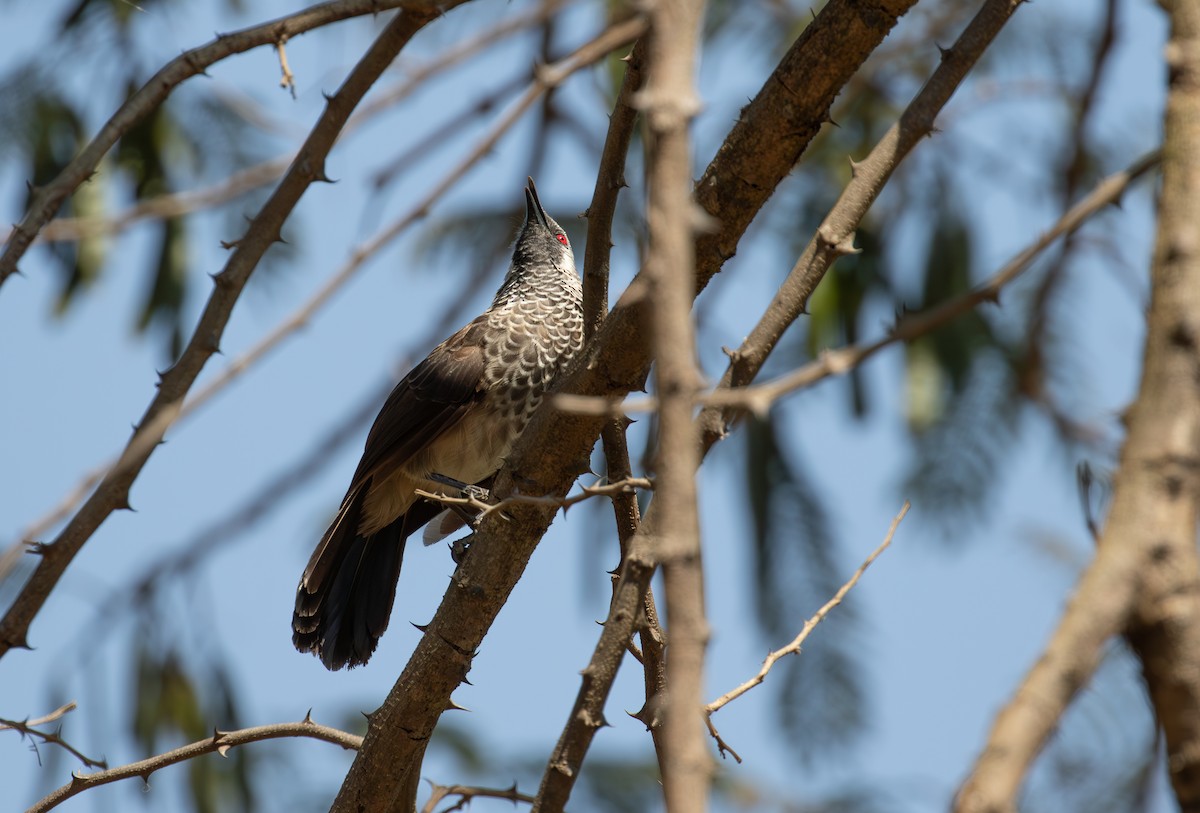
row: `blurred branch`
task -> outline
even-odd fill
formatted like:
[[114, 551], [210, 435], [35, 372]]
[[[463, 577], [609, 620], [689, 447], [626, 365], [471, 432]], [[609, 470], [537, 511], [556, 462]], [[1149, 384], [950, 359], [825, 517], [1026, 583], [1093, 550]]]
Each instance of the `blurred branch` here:
[[739, 764], [742, 759], [721, 738], [711, 720], [712, 715], [726, 705], [762, 683], [775, 663], [788, 655], [799, 654], [803, 644], [815, 628], [828, 614], [831, 610], [838, 606], [855, 586], [868, 568], [890, 545], [899, 525], [912, 506], [906, 500], [900, 511], [893, 520], [883, 541], [863, 562], [847, 582], [810, 618], [806, 621], [798, 635], [786, 646], [769, 653], [759, 671], [755, 676], [711, 702], [704, 707], [706, 723], [722, 754], [729, 752]]
[[88, 757], [72, 746], [61, 737], [61, 727], [52, 732], [39, 731], [36, 727], [56, 721], [77, 708], [77, 704], [72, 701], [39, 718], [18, 721], [0, 718], [0, 731], [13, 730], [30, 739], [35, 753], [37, 752], [37, 740], [59, 746], [77, 758], [87, 767], [107, 768], [107, 763], [103, 760], [95, 760]]
[[399, 8], [403, 11], [392, 21], [405, 20], [405, 25], [420, 20], [419, 28], [446, 11], [469, 0], [334, 0], [297, 13], [229, 34], [220, 34], [210, 43], [183, 53], [162, 68], [123, 103], [94, 138], [53, 181], [35, 191], [25, 216], [9, 235], [0, 262], [0, 285], [17, 270], [18, 262], [66, 198], [91, 177], [103, 157], [121, 137], [164, 101], [176, 86], [229, 56], [279, 41], [343, 19]]
[[[118, 234], [144, 219], [176, 217], [219, 205], [276, 180], [294, 160], [294, 152], [241, 170], [213, 185], [197, 190], [159, 195], [139, 202], [119, 213], [106, 217], [57, 218], [46, 224], [38, 238], [38, 242], [75, 241], [97, 236]], [[359, 109], [346, 124], [341, 134], [343, 138], [379, 114], [401, 102], [427, 80], [474, 56], [502, 39], [540, 22], [566, 4], [565, 0], [545, 0], [532, 11], [509, 17], [472, 39], [452, 47], [427, 63], [409, 71], [407, 80], [382, 93]]]
[[[1135, 583], [1133, 617], [1125, 632], [1139, 660], [1165, 745], [1168, 774], [1180, 811], [1200, 810], [1200, 554], [1196, 547], [1200, 504], [1200, 317], [1200, 252], [1195, 215], [1200, 204], [1200, 8], [1177, 2], [1166, 6], [1172, 26], [1165, 54], [1169, 73], [1163, 152], [1163, 180], [1159, 203], [1159, 220], [1151, 273], [1152, 291], [1142, 387], [1129, 418], [1128, 454], [1118, 474], [1118, 486], [1123, 485], [1128, 467], [1136, 490], [1128, 503], [1119, 504], [1116, 490], [1108, 525], [1119, 524], [1118, 510], [1133, 510], [1137, 515], [1112, 531], [1132, 534], [1126, 545], [1134, 545], [1144, 554], [1140, 569], [1128, 579]], [[1100, 544], [1112, 544], [1106, 529]]]
[[363, 738], [337, 729], [317, 724], [307, 715], [303, 721], [253, 727], [229, 732], [214, 731], [213, 736], [134, 763], [89, 774], [73, 773], [71, 780], [30, 807], [26, 813], [43, 813], [56, 807], [66, 800], [88, 789], [135, 777], [147, 782], [152, 774], [162, 768], [214, 752], [224, 756], [230, 748], [269, 739], [300, 737], [312, 738], [338, 745], [347, 750], [358, 750]]
[[[209, 358], [219, 350], [220, 339], [243, 288], [267, 249], [277, 240], [284, 222], [310, 184], [325, 180], [324, 159], [352, 110], [414, 34], [438, 16], [436, 11], [402, 13], [393, 17], [326, 106], [289, 171], [249, 225], [223, 270], [214, 277], [214, 288], [186, 348], [171, 368], [160, 375], [157, 391], [118, 461], [51, 544], [34, 544], [32, 551], [43, 557], [0, 623], [0, 658], [14, 647], [27, 648], [27, 629], [72, 559], [112, 511], [129, 507], [129, 489], [171, 423], [182, 410], [185, 397]], [[221, 378], [228, 380], [236, 376], [241, 368], [234, 368]], [[467, 0], [446, 0], [445, 7]], [[215, 391], [212, 384], [205, 390], [210, 394]]]
[[[515, 506], [509, 523], [486, 517], [476, 532], [473, 544], [405, 668], [379, 709], [371, 714], [364, 743], [332, 808], [340, 813], [361, 810], [409, 810], [414, 806], [421, 758], [436, 723], [470, 669], [474, 655], [556, 512], [539, 506]], [[855, 71], [915, 0], [830, 0], [805, 29], [741, 115], [701, 179], [696, 193], [711, 202], [705, 209], [716, 218], [717, 232], [696, 240], [697, 290], [705, 286], [732, 254], [751, 219], [793, 167], [846, 78]], [[503, 495], [516, 479], [525, 491], [565, 495], [580, 473], [588, 470], [590, 453], [606, 419], [566, 414], [543, 403], [509, 455], [492, 491]], [[646, 333], [648, 306], [644, 275], [638, 275], [559, 388], [587, 395], [623, 394], [644, 385], [651, 358]], [[597, 646], [619, 662], [634, 631], [652, 570], [641, 532], [631, 542], [613, 605]], [[612, 684], [597, 687], [602, 705]]]
[[1014, 811], [1025, 774], [1080, 689], [1092, 678], [1111, 636], [1125, 631], [1140, 657], [1157, 718], [1165, 736], [1169, 774], [1180, 809], [1191, 810], [1200, 805], [1200, 660], [1200, 564], [1195, 547], [1200, 496], [1200, 400], [1196, 388], [1200, 331], [1195, 291], [1200, 290], [1200, 257], [1194, 214], [1200, 203], [1200, 162], [1194, 160], [1200, 141], [1200, 8], [1177, 3], [1168, 7], [1173, 24], [1166, 51], [1170, 77], [1166, 113], [1158, 231], [1151, 269], [1151, 296], [1139, 392], [1126, 417], [1127, 434], [1114, 482], [1110, 510], [1093, 558], [1043, 652], [1004, 709], [997, 715], [983, 750], [958, 794], [956, 813]]
[[[1020, 275], [1047, 248], [1060, 238], [1076, 231], [1093, 215], [1119, 200], [1131, 183], [1160, 164], [1162, 151], [1156, 150], [1137, 160], [1126, 169], [1104, 179], [1050, 228], [982, 284], [927, 311], [903, 315], [889, 334], [872, 342], [826, 351], [816, 360], [773, 380], [756, 385], [734, 388], [720, 384], [717, 389], [696, 398], [705, 408], [700, 420], [712, 409], [728, 414], [746, 411], [760, 415], [765, 414], [776, 400], [793, 391], [811, 386], [824, 378], [848, 372], [882, 349], [894, 343], [911, 341], [940, 327], [986, 302], [998, 302], [1000, 291]], [[609, 415], [652, 411], [657, 408], [657, 398], [647, 397], [618, 399], [559, 394], [552, 399], [557, 408], [586, 415]]]
[[459, 796], [460, 800], [440, 813], [449, 813], [453, 811], [465, 809], [474, 798], [493, 798], [511, 801], [515, 806], [517, 802], [531, 803], [535, 800], [530, 796], [519, 792], [515, 783], [510, 788], [496, 789], [458, 785], [444, 786], [431, 782], [431, 795], [422, 808], [422, 813], [435, 813], [437, 804], [450, 796]]
[[[1068, 266], [1078, 246], [1073, 234], [1068, 234], [1057, 259], [1042, 278], [1031, 299], [1026, 353], [1020, 364], [1020, 389], [1026, 396], [1046, 410], [1057, 427], [1068, 437], [1075, 434], [1067, 429], [1075, 425], [1075, 421], [1063, 412], [1045, 386], [1047, 345], [1051, 337], [1052, 304], [1067, 274]], [[1076, 104], [1072, 105], [1074, 112], [1074, 124], [1071, 143], [1062, 161], [1062, 182], [1060, 204], [1064, 211], [1079, 194], [1089, 162], [1087, 130], [1095, 111], [1104, 70], [1113, 54], [1118, 7], [1117, 0], [1106, 0], [1101, 32], [1092, 55], [1090, 72]]]
[[[454, 169], [403, 216], [354, 250], [345, 264], [308, 300], [255, 345], [236, 359], [186, 402], [163, 402], [166, 378], [174, 373], [188, 359], [187, 352], [165, 376], [154, 404], [163, 404], [150, 418], [153, 406], [119, 457], [93, 470], [49, 513], [32, 524], [22, 535], [23, 540], [35, 539], [63, 519], [77, 502], [99, 482], [103, 485], [128, 477], [123, 498], [127, 500], [128, 487], [150, 454], [173, 424], [189, 416], [245, 373], [285, 339], [305, 326], [313, 317], [360, 269], [367, 261], [428, 213], [431, 207], [489, 152], [544, 90], [565, 81], [569, 76], [636, 38], [645, 23], [635, 18], [612, 27], [559, 63], [541, 69], [524, 95]], [[4, 625], [0, 623], [0, 657], [4, 652]], [[211, 355], [212, 350], [204, 344], [201, 348]], [[222, 291], [219, 274], [217, 293]], [[298, 157], [296, 167], [305, 165]]]
[[662, 570], [670, 643], [666, 665], [667, 691], [663, 706], [663, 789], [668, 813], [699, 813], [707, 809], [713, 768], [697, 713], [702, 704], [705, 655], [711, 634], [704, 603], [704, 580], [695, 476], [701, 460], [693, 418], [693, 395], [703, 384], [696, 360], [696, 341], [690, 306], [696, 289], [694, 231], [702, 222], [692, 200], [690, 124], [700, 107], [695, 78], [705, 4], [703, 0], [660, 0], [651, 11], [646, 86], [636, 97], [648, 126], [647, 189], [648, 250], [644, 265], [651, 316], [650, 337], [655, 360], [655, 388], [659, 395], [659, 453], [654, 504], [661, 520], [654, 535], [654, 558]]

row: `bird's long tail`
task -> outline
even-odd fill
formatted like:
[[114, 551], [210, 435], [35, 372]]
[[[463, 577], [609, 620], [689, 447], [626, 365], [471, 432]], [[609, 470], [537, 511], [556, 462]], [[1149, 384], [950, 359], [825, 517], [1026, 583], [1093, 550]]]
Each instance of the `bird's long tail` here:
[[330, 671], [366, 664], [388, 624], [395, 596], [406, 537], [442, 510], [440, 506], [421, 500], [390, 524], [368, 537], [358, 533], [362, 507], [369, 483], [346, 495], [337, 516], [314, 551], [298, 587], [292, 623], [294, 644], [299, 651], [314, 653]]

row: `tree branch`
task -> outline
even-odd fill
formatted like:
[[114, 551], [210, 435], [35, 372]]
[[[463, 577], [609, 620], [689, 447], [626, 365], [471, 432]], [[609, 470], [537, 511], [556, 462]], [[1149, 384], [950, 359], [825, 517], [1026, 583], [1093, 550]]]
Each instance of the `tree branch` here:
[[[536, 506], [514, 506], [509, 523], [486, 517], [476, 532], [474, 542], [404, 670], [380, 708], [371, 715], [365, 742], [334, 804], [333, 811], [413, 809], [420, 759], [441, 712], [469, 671], [474, 654], [553, 518], [553, 510]], [[842, 83], [866, 58], [914, 0], [831, 0], [808, 26], [743, 114], [701, 179], [716, 211], [721, 215], [722, 189], [738, 187], [728, 200], [739, 204], [718, 219], [720, 240], [697, 239], [697, 289], [706, 284], [732, 253], [747, 224], [785, 176], [814, 133]], [[589, 453], [606, 419], [561, 413], [547, 403], [540, 408], [510, 454], [493, 490], [503, 495], [516, 476], [526, 492], [565, 495], [578, 475], [588, 470]], [[624, 394], [643, 385], [651, 359], [645, 331], [646, 300], [644, 278], [639, 274], [563, 384], [564, 390], [589, 395]], [[629, 588], [618, 587], [618, 597], [597, 647], [614, 645], [623, 653], [636, 623], [650, 572], [638, 566], [638, 534], [624, 566]]]
[[[1143, 470], [1132, 476], [1144, 490], [1134, 495], [1140, 522], [1125, 528], [1145, 557], [1137, 576], [1134, 612], [1126, 635], [1138, 656], [1165, 743], [1168, 772], [1180, 811], [1200, 811], [1200, 555], [1197, 550], [1197, 521], [1200, 516], [1200, 297], [1200, 229], [1194, 217], [1200, 203], [1200, 7], [1177, 1], [1166, 5], [1172, 24], [1166, 52], [1169, 82], [1165, 121], [1163, 171], [1158, 230], [1151, 274], [1152, 291], [1142, 392], [1130, 415], [1128, 447], [1140, 446], [1125, 462]], [[1117, 523], [1115, 496], [1110, 524]]]
[[807, 620], [798, 634], [788, 645], [770, 652], [756, 675], [703, 707], [710, 733], [715, 739], [722, 754], [728, 750], [740, 764], [741, 759], [720, 737], [711, 720], [712, 715], [726, 705], [762, 683], [775, 663], [786, 656], [800, 653], [802, 645], [816, 627], [845, 597], [855, 586], [872, 563], [889, 547], [900, 524], [910, 509], [910, 503], [906, 500], [900, 511], [893, 520], [883, 541], [863, 562], [849, 579], [812, 617]]
[[659, 395], [659, 469], [654, 503], [661, 519], [654, 540], [655, 561], [663, 570], [666, 613], [670, 640], [666, 666], [667, 692], [663, 706], [664, 794], [668, 813], [698, 813], [707, 809], [712, 766], [698, 712], [702, 704], [705, 655], [710, 634], [704, 603], [704, 581], [695, 477], [701, 460], [692, 418], [694, 396], [701, 385], [690, 306], [695, 291], [693, 229], [700, 221], [691, 196], [691, 147], [688, 128], [700, 105], [695, 88], [695, 70], [704, 0], [659, 0], [652, 8], [646, 88], [637, 97], [645, 113], [649, 134], [647, 175], [649, 244], [644, 270], [651, 307], [650, 335], [655, 356], [655, 387]]
[[[160, 377], [158, 389], [127, 445], [121, 462], [106, 474], [96, 489], [52, 543], [33, 547], [42, 559], [0, 623], [0, 658], [14, 647], [27, 648], [28, 627], [70, 562], [110, 513], [129, 506], [129, 489], [181, 407], [187, 394], [209, 358], [219, 350], [220, 340], [239, 296], [263, 254], [278, 239], [283, 223], [311, 183], [325, 180], [324, 159], [354, 107], [412, 36], [438, 15], [437, 10], [420, 12], [402, 11], [392, 19], [328, 103], [285, 177], [248, 227], [222, 271], [214, 277], [214, 287], [197, 326], [178, 361]], [[438, 8], [448, 8], [467, 0], [445, 0]]]
[[96, 760], [88, 757], [64, 740], [61, 736], [61, 727], [52, 733], [39, 730], [35, 727], [59, 720], [78, 706], [72, 701], [39, 718], [18, 721], [0, 718], [0, 730], [13, 730], [30, 739], [36, 754], [36, 740], [59, 746], [77, 758], [87, 767], [108, 768], [105, 760]]
[[356, 750], [361, 746], [362, 738], [337, 729], [317, 724], [307, 716], [303, 721], [259, 726], [228, 732], [214, 731], [213, 736], [134, 763], [89, 774], [72, 773], [72, 780], [45, 797], [28, 809], [25, 813], [44, 813], [56, 807], [66, 800], [88, 789], [130, 778], [138, 777], [147, 783], [151, 774], [160, 769], [213, 752], [224, 756], [228, 749], [258, 741], [289, 737], [307, 737], [331, 743], [348, 750]]
[[226, 57], [264, 45], [273, 45], [279, 41], [346, 18], [377, 13], [398, 7], [403, 9], [401, 17], [427, 21], [467, 0], [334, 0], [272, 21], [229, 34], [219, 34], [211, 43], [185, 52], [167, 64], [126, 100], [95, 137], [49, 184], [36, 190], [23, 219], [10, 233], [0, 260], [0, 285], [17, 270], [18, 262], [67, 197], [92, 176], [100, 162], [120, 137], [161, 104], [175, 87]]

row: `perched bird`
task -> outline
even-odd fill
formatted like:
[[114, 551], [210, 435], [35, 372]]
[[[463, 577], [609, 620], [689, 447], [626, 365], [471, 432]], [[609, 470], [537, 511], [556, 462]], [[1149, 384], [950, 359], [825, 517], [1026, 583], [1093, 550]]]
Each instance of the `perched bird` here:
[[[330, 670], [367, 663], [390, 620], [406, 538], [443, 512], [444, 506], [417, 496], [416, 488], [436, 493], [448, 481], [478, 485], [496, 472], [549, 387], [583, 345], [582, 290], [569, 241], [562, 227], [542, 210], [532, 178], [525, 190], [526, 214], [505, 279], [488, 310], [439, 345], [398, 383], [385, 402], [368, 435], [362, 457], [337, 514], [316, 547], [299, 583], [292, 622], [294, 646], [301, 652], [313, 652]], [[443, 536], [443, 525], [426, 534], [426, 544]]]

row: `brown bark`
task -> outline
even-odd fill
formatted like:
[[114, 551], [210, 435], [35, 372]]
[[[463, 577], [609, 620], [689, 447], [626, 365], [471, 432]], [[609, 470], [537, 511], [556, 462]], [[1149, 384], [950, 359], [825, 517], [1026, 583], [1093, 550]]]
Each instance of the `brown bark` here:
[[1196, 545], [1198, 502], [1200, 498], [1200, 220], [1200, 77], [1200, 6], [1193, 2], [1170, 3], [1171, 33], [1166, 53], [1170, 75], [1165, 127], [1162, 196], [1152, 272], [1153, 285], [1142, 392], [1129, 416], [1130, 444], [1139, 450], [1125, 465], [1139, 482], [1137, 523], [1131, 530], [1145, 556], [1140, 573], [1140, 589], [1127, 637], [1140, 659], [1154, 709], [1165, 738], [1170, 779], [1181, 811], [1200, 811], [1200, 560]]

